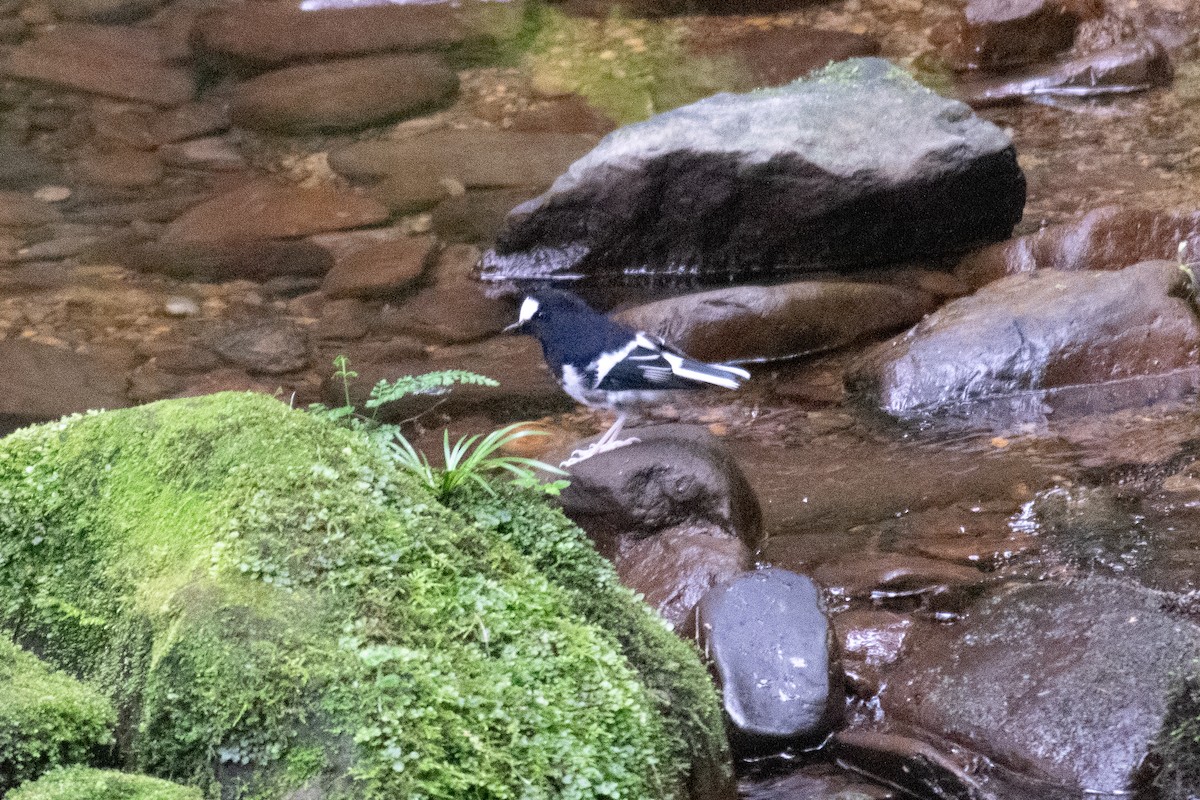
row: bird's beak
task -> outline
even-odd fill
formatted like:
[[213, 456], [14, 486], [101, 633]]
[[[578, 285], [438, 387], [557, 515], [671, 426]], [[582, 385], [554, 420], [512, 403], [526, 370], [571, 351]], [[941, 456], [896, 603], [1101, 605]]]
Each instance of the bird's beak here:
[[502, 333], [509, 334], [520, 334], [525, 332], [525, 322], [519, 320], [507, 326], [502, 329]]

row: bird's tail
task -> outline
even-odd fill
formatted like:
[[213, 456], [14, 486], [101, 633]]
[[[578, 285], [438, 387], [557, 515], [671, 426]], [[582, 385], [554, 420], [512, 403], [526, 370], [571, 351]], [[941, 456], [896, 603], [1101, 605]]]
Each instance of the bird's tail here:
[[731, 389], [737, 389], [744, 382], [750, 378], [750, 373], [743, 368], [722, 364], [708, 364], [685, 358], [672, 371], [678, 376]]

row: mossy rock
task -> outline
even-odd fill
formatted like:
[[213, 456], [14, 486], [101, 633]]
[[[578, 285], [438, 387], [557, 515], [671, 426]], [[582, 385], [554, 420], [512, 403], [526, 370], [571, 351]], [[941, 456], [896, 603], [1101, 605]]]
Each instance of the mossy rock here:
[[111, 702], [99, 692], [62, 672], [52, 669], [31, 654], [23, 651], [6, 638], [0, 635], [0, 795], [23, 781], [31, 780], [51, 768], [84, 762], [111, 743], [117, 715]]
[[[723, 775], [727, 757], [716, 697], [693, 651], [671, 637], [617, 580], [577, 530], [531, 495], [511, 494], [464, 503], [457, 512], [439, 504], [366, 438], [259, 395], [230, 393], [82, 416], [19, 431], [0, 441], [0, 626], [57, 664], [111, 690], [121, 718], [117, 739], [126, 766], [223, 794], [276, 799], [304, 786], [347, 798], [683, 798], [695, 765], [712, 764]], [[528, 540], [553, 527], [553, 549]]]
[[1171, 695], [1162, 733], [1153, 748], [1153, 755], [1159, 766], [1155, 781], [1162, 800], [1190, 800], [1200, 795], [1200, 663], [1196, 663], [1197, 673], [1178, 678]]
[[35, 781], [27, 783], [6, 796], [6, 800], [202, 800], [202, 793], [197, 789], [146, 776], [82, 767], [55, 770]]

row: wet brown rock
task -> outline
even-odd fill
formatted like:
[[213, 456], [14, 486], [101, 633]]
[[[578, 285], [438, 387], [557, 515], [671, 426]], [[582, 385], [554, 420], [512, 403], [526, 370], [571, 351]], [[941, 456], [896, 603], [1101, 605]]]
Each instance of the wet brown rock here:
[[1000, 104], [1035, 96], [1059, 95], [1071, 97], [1083, 97], [1134, 92], [1171, 84], [1173, 68], [1166, 48], [1154, 39], [1145, 38], [1125, 42], [1055, 65], [1029, 71], [1014, 77], [974, 79], [960, 84], [956, 92], [966, 102], [976, 107]]
[[1049, 227], [1035, 233], [984, 248], [964, 257], [955, 270], [956, 275], [976, 289], [1004, 276], [1040, 270], [1116, 270], [1147, 260], [1177, 258], [1179, 243], [1187, 244], [1188, 253], [1200, 253], [1200, 212], [1184, 211], [1164, 211], [1108, 206], [1089, 212], [1077, 221]]
[[21, 42], [25, 38], [28, 31], [28, 26], [26, 22], [18, 17], [0, 17], [0, 43], [11, 45], [15, 45]]
[[964, 8], [960, 48], [955, 55], [959, 67], [995, 69], [1031, 63], [1048, 58], [1071, 47], [1086, 3], [1070, 0], [968, 0]]
[[537, 189], [497, 189], [493, 190], [472, 190], [458, 196], [453, 196], [440, 203], [432, 212], [432, 221], [435, 232], [445, 241], [476, 244], [487, 246], [494, 242], [513, 209], [536, 194]]
[[231, 125], [226, 103], [208, 99], [198, 101], [184, 104], [172, 109], [160, 111], [151, 122], [151, 135], [157, 144], [167, 144], [219, 133], [227, 129]]
[[1058, 786], [1059, 791], [1036, 796], [1079, 796], [1079, 792], [1120, 793], [1140, 784], [1142, 765], [1162, 729], [1173, 684], [1179, 674], [1192, 674], [1200, 646], [1200, 627], [1163, 610], [1162, 595], [1116, 581], [1088, 577], [1071, 583], [1018, 586], [980, 602], [960, 625], [923, 627], [882, 694], [882, 706], [888, 715], [973, 751], [1000, 765]]
[[97, 248], [91, 260], [120, 264], [139, 271], [162, 274], [181, 279], [228, 280], [240, 279], [262, 281], [285, 275], [322, 276], [333, 267], [333, 257], [323, 248], [310, 242], [260, 241], [194, 242], [145, 242]]
[[314, 330], [315, 335], [326, 341], [351, 341], [360, 339], [368, 333], [372, 323], [377, 316], [377, 310], [369, 304], [355, 299], [329, 300], [322, 303], [320, 311], [320, 320]]
[[400, 227], [384, 227], [316, 234], [308, 238], [309, 242], [316, 245], [329, 252], [335, 260], [343, 259], [359, 251], [389, 242], [406, 239], [412, 234]]
[[458, 77], [438, 55], [385, 55], [301, 65], [278, 70], [241, 82], [230, 92], [230, 117], [234, 124], [251, 129], [293, 134], [320, 131], [355, 130], [436, 107], [448, 101], [458, 90]]
[[79, 182], [103, 186], [127, 188], [141, 188], [155, 185], [162, 180], [164, 173], [163, 163], [155, 153], [125, 148], [117, 150], [99, 151], [84, 151], [73, 165], [72, 173]]
[[62, 20], [117, 23], [129, 22], [144, 17], [162, 4], [162, 0], [51, 0], [50, 4], [56, 16]]
[[372, 179], [388, 176], [431, 173], [440, 178], [452, 178], [466, 188], [546, 187], [574, 161], [596, 145], [597, 137], [580, 134], [518, 133], [487, 130], [439, 130], [425, 135], [397, 141], [380, 140], [356, 143], [330, 153], [330, 165], [337, 172], [353, 180]]
[[386, 297], [408, 287], [421, 276], [437, 257], [438, 247], [436, 240], [428, 235], [382, 243], [359, 251], [337, 261], [326, 277], [321, 289], [327, 297], [336, 299]]
[[93, 144], [100, 150], [153, 150], [157, 144], [151, 132], [148, 114], [130, 107], [127, 103], [98, 98], [93, 102], [90, 115], [93, 137]]
[[297, 371], [309, 365], [311, 357], [308, 338], [302, 328], [280, 321], [265, 321], [246, 325], [235, 325], [215, 335], [210, 344], [211, 348], [230, 363], [253, 374], [277, 375]]
[[70, 211], [67, 215], [70, 220], [81, 223], [106, 224], [167, 222], [175, 219], [186, 210], [199, 204], [210, 197], [206, 194], [172, 194], [144, 200], [83, 205]]
[[441, 48], [463, 42], [467, 32], [456, 10], [449, 3], [426, 6], [388, 4], [307, 10], [283, 3], [254, 3], [220, 10], [206, 17], [197, 27], [197, 32], [206, 49], [257, 63], [273, 64], [313, 57], [337, 57], [388, 51], [409, 51]]
[[186, 380], [181, 376], [167, 372], [152, 362], [148, 362], [133, 369], [129, 376], [127, 395], [135, 403], [145, 403], [173, 396], [182, 390], [186, 384]]
[[52, 29], [12, 51], [0, 64], [0, 74], [58, 88], [101, 95], [163, 107], [178, 106], [190, 100], [196, 90], [190, 71], [164, 65], [158, 56], [159, 40], [153, 29], [75, 24], [66, 24]]
[[862, 339], [909, 327], [937, 306], [931, 296], [923, 292], [878, 284], [824, 281], [810, 281], [763, 287], [746, 286], [691, 294], [634, 307], [615, 316], [629, 326], [657, 334], [694, 357], [706, 361], [755, 361], [789, 357], [841, 347]]
[[706, 593], [696, 608], [696, 639], [713, 668], [730, 726], [730, 743], [743, 754], [776, 751], [794, 743], [819, 742], [841, 719], [844, 705], [842, 672], [838, 658], [836, 637], [829, 622], [819, 587], [809, 578], [775, 567], [747, 573]]
[[990, 578], [976, 569], [934, 559], [890, 553], [871, 555], [857, 554], [824, 564], [813, 571], [813, 577], [834, 594], [855, 599], [871, 598], [876, 599], [942, 594], [952, 589], [977, 588], [987, 583]]
[[58, 165], [33, 152], [29, 148], [17, 143], [0, 141], [0, 185], [10, 190], [33, 190], [47, 185], [61, 184], [63, 176]]
[[193, 342], [158, 339], [150, 339], [139, 343], [137, 347], [137, 354], [153, 362], [161, 369], [179, 375], [190, 375], [213, 371], [221, 366], [221, 359], [209, 349]]
[[1007, 277], [946, 305], [907, 332], [868, 351], [846, 376], [847, 387], [868, 403], [898, 418], [917, 418], [985, 401], [1000, 404], [1030, 402], [1021, 394], [1060, 387], [1094, 384], [1159, 375], [1194, 365], [1200, 354], [1200, 323], [1188, 302], [1180, 296], [1182, 275], [1174, 262], [1147, 262], [1113, 272], [1037, 272]]
[[753, 555], [743, 542], [733, 537], [670, 529], [646, 538], [622, 537], [613, 558], [621, 583], [643, 596], [644, 601], [658, 612], [671, 627], [678, 631], [689, 624], [688, 615], [706, 592], [715, 586], [728, 582], [752, 566]]
[[447, 247], [438, 258], [432, 273], [432, 284], [398, 305], [385, 307], [378, 324], [381, 329], [392, 333], [411, 334], [428, 341], [447, 343], [475, 341], [498, 333], [518, 316], [516, 304], [512, 298], [491, 298], [485, 295], [485, 287], [474, 278], [474, 269], [480, 256], [479, 250], [472, 246], [459, 244]]
[[951, 800], [1076, 800], [1078, 793], [1062, 787], [1024, 769], [1016, 770], [987, 760], [956, 743], [942, 739], [927, 731], [916, 729], [912, 726], [889, 721], [879, 730], [845, 730], [835, 733], [831, 745], [831, 754], [843, 765], [861, 774], [919, 797], [931, 796]]
[[45, 421], [85, 410], [123, 408], [130, 404], [125, 392], [127, 371], [131, 365], [127, 353], [111, 352], [80, 354], [67, 349], [28, 341], [0, 341], [0, 385], [7, 387], [0, 395], [0, 415], [17, 417], [26, 422]]
[[[739, 538], [752, 550], [758, 545], [762, 535], [761, 513], [756, 495], [739, 466], [721, 442], [703, 427], [672, 424], [632, 428], [625, 432], [641, 441], [583, 460], [570, 468], [570, 485], [560, 496], [564, 512], [599, 543], [602, 551], [610, 550], [603, 542], [613, 536], [649, 536], [668, 528]], [[569, 453], [548, 456], [550, 462], [565, 459]], [[584, 448], [591, 440], [575, 443], [574, 448]]]
[[36, 199], [28, 194], [11, 191], [0, 191], [0, 228], [25, 228], [43, 225], [61, 220], [61, 213], [51, 205]]
[[307, 187], [275, 183], [268, 180], [254, 180], [190, 209], [168, 227], [162, 241], [171, 243], [237, 241], [295, 237], [378, 224], [386, 220], [390, 214], [382, 205], [358, 192], [345, 190], [326, 185]]
[[713, 42], [697, 42], [690, 47], [696, 55], [729, 59], [745, 71], [752, 86], [778, 86], [801, 77], [830, 63], [856, 57], [877, 55], [881, 45], [875, 38], [850, 32], [796, 26], [763, 30], [750, 30], [733, 37]]
[[591, 105], [581, 96], [573, 94], [548, 100], [517, 113], [513, 119], [511, 130], [515, 132], [571, 134], [594, 134], [603, 135], [615, 129], [617, 125], [613, 120]]
[[253, 377], [243, 370], [228, 368], [224, 368], [198, 375], [186, 381], [175, 397], [193, 397], [227, 391], [256, 392], [274, 396], [285, 396], [290, 390], [290, 386], [259, 377]]
[[461, 194], [463, 188], [452, 179], [439, 175], [432, 164], [408, 173], [390, 175], [369, 190], [371, 195], [381, 201], [396, 215], [407, 215], [427, 211], [451, 195], [451, 187], [455, 188]]

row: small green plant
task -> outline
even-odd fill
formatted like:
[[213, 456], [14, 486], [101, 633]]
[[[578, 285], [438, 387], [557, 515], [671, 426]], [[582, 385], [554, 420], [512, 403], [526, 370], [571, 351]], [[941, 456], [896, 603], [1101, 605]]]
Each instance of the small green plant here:
[[544, 483], [537, 476], [537, 470], [554, 475], [567, 475], [563, 470], [535, 459], [503, 454], [503, 450], [512, 443], [525, 437], [547, 435], [541, 431], [528, 429], [517, 423], [489, 433], [464, 436], [451, 446], [448, 430], [443, 433], [444, 468], [434, 467], [424, 453], [420, 452], [402, 432], [399, 424], [382, 423], [377, 418], [379, 409], [385, 405], [415, 394], [443, 395], [455, 384], [497, 386], [498, 382], [486, 376], [463, 370], [448, 370], [398, 378], [394, 381], [382, 380], [373, 386], [364, 406], [370, 415], [359, 414], [351, 398], [349, 382], [359, 374], [350, 369], [349, 358], [341, 354], [334, 359], [334, 377], [342, 383], [344, 404], [336, 408], [313, 403], [310, 412], [364, 433], [389, 453], [394, 460], [430, 488], [439, 499], [445, 499], [459, 488], [469, 483], [494, 491], [484, 476], [508, 472], [519, 486], [537, 488], [555, 497], [569, 484], [563, 479]]

